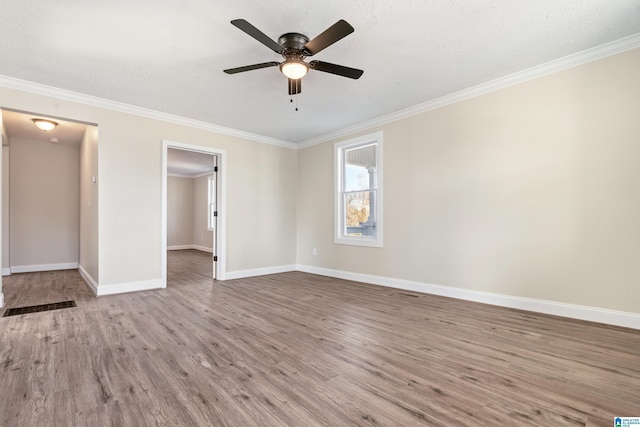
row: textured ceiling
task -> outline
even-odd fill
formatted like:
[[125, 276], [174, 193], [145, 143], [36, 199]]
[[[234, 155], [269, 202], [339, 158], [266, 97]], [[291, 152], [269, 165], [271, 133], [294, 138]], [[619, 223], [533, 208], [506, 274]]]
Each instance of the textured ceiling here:
[[[300, 142], [444, 96], [463, 89], [640, 32], [640, 2], [636, 0], [412, 0], [308, 0], [235, 1], [187, 0], [73, 1], [3, 0], [0, 17], [0, 74], [138, 106], [287, 141]], [[362, 78], [355, 81], [312, 70], [303, 80], [302, 94], [291, 104], [285, 79], [275, 67], [233, 75], [223, 74], [222, 69], [269, 61], [279, 61], [281, 57], [228, 23], [235, 18], [244, 18], [274, 39], [286, 32], [301, 32], [312, 38], [341, 18], [352, 24], [355, 32], [312, 58], [366, 70]]]

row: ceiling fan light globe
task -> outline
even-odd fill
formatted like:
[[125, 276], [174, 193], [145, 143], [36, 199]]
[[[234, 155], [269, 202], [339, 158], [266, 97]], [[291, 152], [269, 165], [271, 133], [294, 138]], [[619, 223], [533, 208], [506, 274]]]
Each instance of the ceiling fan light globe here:
[[306, 63], [299, 61], [285, 61], [280, 65], [280, 69], [283, 74], [290, 79], [296, 80], [301, 78], [305, 76], [309, 69], [308, 65]]

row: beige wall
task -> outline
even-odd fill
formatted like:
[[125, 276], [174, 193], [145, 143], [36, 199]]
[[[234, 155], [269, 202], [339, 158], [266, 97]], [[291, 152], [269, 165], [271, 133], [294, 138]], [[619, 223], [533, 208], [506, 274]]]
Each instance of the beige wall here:
[[194, 198], [193, 221], [193, 234], [192, 236], [193, 244], [208, 249], [213, 249], [213, 232], [208, 230], [208, 176], [194, 178]]
[[[234, 183], [234, 190], [227, 190], [227, 204], [231, 214], [231, 207], [236, 206], [235, 212], [242, 215], [234, 219], [239, 227], [237, 237], [227, 236], [227, 252], [229, 261], [244, 258], [259, 258], [263, 260], [263, 264], [252, 268], [296, 264], [296, 193], [297, 151], [286, 149], [277, 157], [271, 157], [272, 146], [264, 144], [258, 144], [252, 151], [247, 146], [228, 154], [228, 162], [236, 162], [242, 159], [250, 163], [251, 173], [245, 173], [241, 170], [227, 166], [227, 178], [229, 183]], [[244, 268], [227, 268], [230, 272]], [[282, 216], [282, 212], [294, 214]], [[265, 242], [258, 245], [251, 242]], [[228, 214], [227, 221], [231, 219]]]
[[79, 147], [62, 143], [54, 144], [13, 137], [11, 141], [10, 170], [10, 253], [11, 267], [36, 266], [58, 264], [78, 263], [79, 211], [79, 174], [80, 164]]
[[194, 178], [167, 176], [167, 247], [177, 246], [193, 245], [194, 192]]
[[[640, 50], [633, 50], [363, 132], [384, 131], [384, 249], [333, 245], [333, 141], [298, 151], [298, 264], [411, 280], [431, 284], [639, 313], [640, 289], [640, 198], [638, 194], [640, 170]], [[318, 256], [311, 255], [313, 247], [318, 247]]]
[[207, 218], [208, 208], [208, 176], [195, 178], [167, 176], [167, 247], [178, 246], [197, 246], [201, 249], [213, 249], [213, 233], [208, 230], [208, 222]]
[[167, 122], [85, 105], [23, 91], [0, 87], [0, 96], [4, 107], [98, 124], [100, 132], [98, 145], [99, 173], [99, 281], [100, 287], [144, 281], [161, 281], [161, 233], [162, 139], [226, 151], [227, 226], [227, 243], [226, 258], [227, 271], [234, 271], [295, 264], [296, 258], [296, 193], [297, 151]]
[[80, 227], [79, 260], [80, 267], [97, 283], [99, 278], [98, 253], [99, 249], [98, 232], [99, 223], [98, 218], [98, 197], [99, 193], [98, 170], [98, 128], [94, 126], [87, 126], [80, 148]]

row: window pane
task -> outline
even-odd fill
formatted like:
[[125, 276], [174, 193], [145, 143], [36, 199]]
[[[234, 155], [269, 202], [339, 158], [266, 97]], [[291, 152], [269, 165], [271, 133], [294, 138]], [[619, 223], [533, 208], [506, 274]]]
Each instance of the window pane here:
[[375, 188], [376, 147], [376, 143], [352, 149], [348, 149], [344, 151], [344, 191], [353, 191], [370, 189]]
[[362, 192], [356, 192], [345, 194], [344, 207], [345, 205], [345, 236], [376, 236], [376, 231], [375, 216], [372, 207], [375, 200], [375, 191], [364, 191]]
[[364, 190], [369, 189], [369, 175], [367, 169], [363, 167], [349, 164], [345, 164], [345, 186], [344, 191], [351, 191]]

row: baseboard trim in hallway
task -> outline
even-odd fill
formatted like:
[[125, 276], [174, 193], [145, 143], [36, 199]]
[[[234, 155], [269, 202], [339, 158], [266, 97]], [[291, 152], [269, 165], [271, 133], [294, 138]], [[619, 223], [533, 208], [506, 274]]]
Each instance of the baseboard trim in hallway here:
[[78, 263], [59, 263], [55, 264], [30, 265], [18, 266], [10, 266], [10, 273], [27, 273], [31, 272], [52, 271], [74, 269], [78, 269]]

